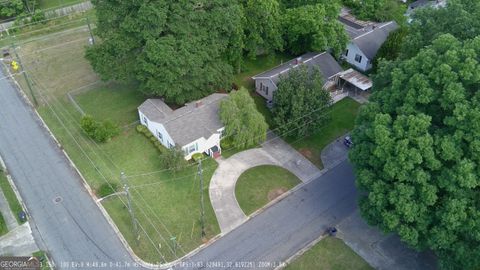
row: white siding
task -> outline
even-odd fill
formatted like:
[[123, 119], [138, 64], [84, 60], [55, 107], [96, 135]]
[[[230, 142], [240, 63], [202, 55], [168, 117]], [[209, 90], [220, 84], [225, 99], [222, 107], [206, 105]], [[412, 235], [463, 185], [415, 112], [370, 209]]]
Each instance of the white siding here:
[[[347, 62], [353, 65], [362, 71], [366, 71], [370, 69], [371, 69], [372, 65], [371, 63], [371, 59], [368, 59], [358, 47], [358, 46], [351, 42], [350, 42], [347, 47], [347, 51], [345, 53], [349, 52], [348, 53], [348, 54], [344, 56]], [[361, 57], [361, 61], [360, 63], [355, 60], [356, 55], [362, 56]]]
[[[255, 88], [257, 93], [268, 100], [272, 100], [273, 98], [273, 92], [277, 90], [277, 86], [269, 79], [256, 79], [255, 82]], [[267, 92], [267, 88], [268, 86], [268, 90]], [[261, 87], [262, 85], [263, 87], [263, 88]]]
[[[162, 124], [155, 122], [151, 121], [139, 111], [138, 111], [141, 124], [147, 127], [162, 144], [163, 145], [168, 148], [171, 146], [175, 146], [175, 143], [166, 130]], [[187, 148], [191, 145], [197, 144], [197, 150], [186, 155], [185, 158], [187, 160], [191, 159], [192, 155], [196, 153], [200, 153], [207, 152], [211, 147], [217, 146], [220, 150], [220, 141], [222, 132], [225, 128], [221, 128], [215, 133], [210, 136], [210, 138], [206, 139], [203, 137], [196, 140], [182, 147], [182, 150], [189, 149]], [[158, 133], [161, 133], [161, 139]]]
[[[152, 133], [162, 144], [163, 145], [168, 148], [171, 146], [175, 146], [175, 143], [166, 130], [162, 124], [155, 122], [151, 121], [139, 111], [139, 115], [141, 124], [145, 125]], [[158, 133], [161, 133], [161, 139]]]
[[211, 148], [217, 145], [220, 150], [220, 140], [221, 132], [224, 128], [220, 129], [218, 133], [215, 133], [210, 136], [210, 138], [206, 139], [203, 137], [196, 140], [195, 141], [188, 144], [181, 148], [184, 150], [184, 151], [190, 147], [192, 145], [198, 144], [197, 145], [197, 150], [186, 155], [185, 158], [187, 160], [191, 159], [192, 155], [196, 153], [202, 153], [206, 152]]

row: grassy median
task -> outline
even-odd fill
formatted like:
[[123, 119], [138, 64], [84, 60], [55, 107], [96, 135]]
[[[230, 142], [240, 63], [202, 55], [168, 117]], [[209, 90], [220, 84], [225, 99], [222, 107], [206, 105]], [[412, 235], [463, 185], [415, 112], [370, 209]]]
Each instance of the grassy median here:
[[370, 265], [352, 250], [340, 239], [332, 237], [327, 237], [319, 242], [309, 250], [286, 267], [285, 270], [309, 270], [313, 269], [332, 270], [368, 270], [373, 269]]
[[265, 205], [269, 202], [292, 188], [301, 182], [296, 176], [287, 170], [277, 166], [267, 165], [262, 165], [249, 169], [242, 174], [237, 181], [235, 189], [235, 195], [240, 206], [246, 215], [249, 215]]

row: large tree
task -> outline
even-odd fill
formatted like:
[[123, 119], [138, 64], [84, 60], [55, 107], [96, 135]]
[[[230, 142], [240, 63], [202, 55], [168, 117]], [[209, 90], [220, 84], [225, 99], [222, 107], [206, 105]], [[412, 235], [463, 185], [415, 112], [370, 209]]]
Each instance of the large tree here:
[[24, 11], [24, 3], [20, 0], [8, 0], [10, 1], [6, 1], [0, 2], [0, 18], [5, 18], [12, 17], [16, 16], [20, 14]]
[[403, 47], [403, 57], [406, 58], [413, 56], [422, 48], [431, 44], [432, 41], [440, 35], [448, 33], [461, 40], [470, 39], [480, 35], [480, 1], [476, 0], [449, 0], [446, 7], [437, 9], [429, 8], [420, 9], [415, 12], [412, 18], [413, 20], [409, 28], [409, 34], [405, 39], [405, 43]]
[[128, 80], [133, 79], [141, 82], [141, 89], [146, 93], [165, 97], [167, 101], [181, 104], [188, 101], [198, 99], [216, 90], [229, 87], [233, 70], [239, 68], [243, 46], [242, 9], [238, 1], [221, 0], [201, 1], [186, 0], [178, 1], [155, 0], [145, 1], [94, 0], [98, 20], [96, 33], [99, 37], [99, 41], [87, 50], [86, 56], [95, 70], [104, 79]]
[[273, 119], [275, 126], [281, 134], [285, 134], [285, 136], [298, 137], [304, 136], [312, 133], [324, 125], [329, 118], [329, 108], [332, 102], [330, 94], [323, 89], [324, 81], [320, 71], [316, 68], [308, 69], [306, 65], [292, 70], [286, 75], [281, 78], [278, 84], [278, 88], [274, 94], [274, 98]]
[[281, 21], [281, 15], [280, 6], [277, 0], [244, 0], [245, 24], [244, 28], [245, 32], [245, 48], [248, 52], [251, 58], [255, 58], [258, 53], [268, 53], [274, 51], [283, 49]]
[[398, 233], [403, 241], [420, 250], [428, 248], [436, 252], [444, 269], [480, 269], [480, 75], [480, 37], [463, 42], [450, 35], [442, 35], [429, 46], [410, 59], [383, 63], [374, 79], [374, 90], [369, 103], [361, 110], [352, 136], [355, 144], [349, 157], [355, 166], [358, 186], [365, 194], [360, 201], [361, 212], [370, 224], [377, 225], [385, 231]]
[[266, 140], [266, 133], [268, 126], [263, 115], [257, 110], [253, 99], [245, 88], [241, 88], [240, 90], [232, 92], [227, 99], [222, 101], [220, 105], [220, 117], [225, 126], [224, 137], [232, 141], [234, 146], [240, 149], [254, 146]]
[[337, 19], [340, 10], [340, 6], [336, 1], [313, 5], [306, 5], [295, 8], [286, 9], [283, 16], [284, 38], [288, 49], [291, 53], [298, 54], [310, 51], [322, 51], [332, 49], [335, 54], [339, 55], [345, 48], [348, 41], [348, 37], [345, 32], [343, 25]]

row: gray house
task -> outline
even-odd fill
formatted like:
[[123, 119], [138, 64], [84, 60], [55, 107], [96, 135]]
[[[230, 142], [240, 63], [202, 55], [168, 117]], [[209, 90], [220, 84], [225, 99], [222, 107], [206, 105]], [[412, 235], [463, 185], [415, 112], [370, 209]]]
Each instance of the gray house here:
[[343, 56], [346, 61], [361, 71], [366, 71], [372, 68], [372, 63], [378, 51], [389, 35], [392, 32], [398, 28], [398, 24], [394, 21], [379, 23], [361, 21], [357, 20], [349, 14], [342, 14], [338, 19], [343, 24], [346, 31], [350, 38], [350, 42], [348, 43], [347, 48]]
[[336, 75], [343, 70], [333, 57], [328, 52], [318, 53], [310, 52], [276, 67], [272, 69], [259, 74], [251, 78], [255, 81], [255, 91], [265, 98], [270, 101], [273, 99], [273, 93], [277, 90], [278, 86], [277, 86], [281, 76], [286, 76], [290, 70], [294, 69], [302, 65], [305, 65], [309, 67], [318, 67], [324, 78], [325, 82], [324, 88], [328, 88], [335, 85], [336, 81]]

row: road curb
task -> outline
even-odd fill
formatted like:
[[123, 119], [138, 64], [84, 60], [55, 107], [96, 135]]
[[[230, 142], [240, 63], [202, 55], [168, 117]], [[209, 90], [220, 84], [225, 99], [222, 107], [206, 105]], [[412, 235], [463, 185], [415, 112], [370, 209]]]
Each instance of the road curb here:
[[320, 236], [309, 243], [303, 248], [283, 262], [283, 263], [275, 268], [273, 269], [276, 270], [280, 270], [285, 268], [286, 267], [299, 257], [301, 256], [326, 237], [325, 235], [320, 235]]

